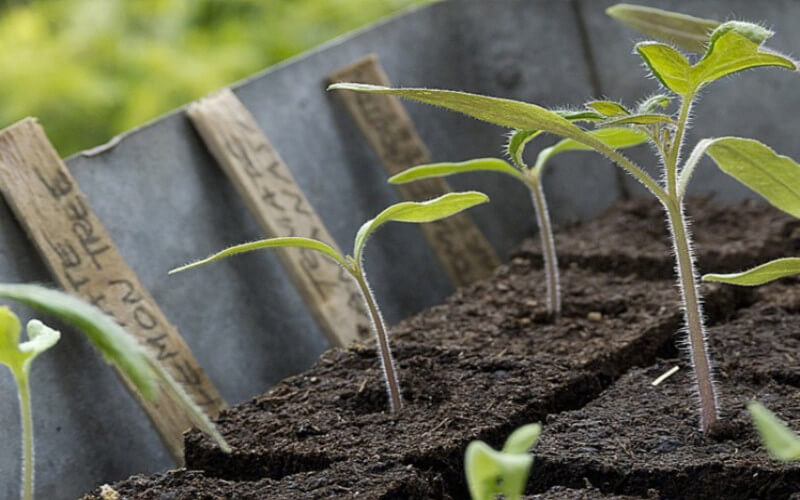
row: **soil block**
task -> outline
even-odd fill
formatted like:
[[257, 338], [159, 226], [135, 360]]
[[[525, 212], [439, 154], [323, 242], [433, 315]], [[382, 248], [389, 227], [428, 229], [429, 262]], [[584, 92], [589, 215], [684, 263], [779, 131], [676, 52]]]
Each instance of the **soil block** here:
[[[795, 333], [800, 315], [800, 283], [790, 281], [753, 290], [716, 284], [703, 285], [707, 325], [725, 419], [708, 437], [699, 432], [689, 364], [683, 349], [682, 316], [661, 208], [652, 202], [621, 202], [598, 221], [558, 231], [564, 309], [557, 323], [550, 320], [544, 307], [544, 278], [535, 240], [527, 241], [508, 265], [500, 266], [491, 278], [457, 291], [445, 304], [427, 310], [392, 328], [393, 345], [406, 407], [396, 415], [390, 415], [379, 360], [372, 344], [328, 350], [308, 372], [286, 379], [264, 394], [222, 413], [218, 426], [235, 451], [227, 456], [197, 431], [186, 434], [186, 470], [128, 480], [114, 485], [124, 498], [343, 498], [467, 498], [462, 455], [468, 442], [479, 438], [498, 448], [510, 432], [522, 424], [539, 421], [545, 424], [526, 498], [787, 498], [791, 491], [800, 490], [800, 467], [777, 464], [762, 450], [743, 406], [755, 397], [800, 429], [800, 334]], [[778, 254], [791, 256], [800, 239], [794, 224], [772, 209], [752, 203], [722, 208], [703, 201], [693, 203], [696, 212], [697, 253], [704, 271], [732, 271]], [[656, 387], [650, 383], [675, 364], [682, 369]]]

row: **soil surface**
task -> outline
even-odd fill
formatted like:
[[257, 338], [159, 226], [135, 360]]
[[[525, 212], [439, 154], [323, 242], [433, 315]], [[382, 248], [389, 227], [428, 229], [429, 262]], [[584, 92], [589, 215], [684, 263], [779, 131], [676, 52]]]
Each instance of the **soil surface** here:
[[[371, 345], [329, 350], [310, 371], [287, 379], [264, 394], [224, 412], [218, 425], [235, 451], [227, 456], [196, 431], [186, 435], [186, 468], [150, 477], [136, 476], [111, 486], [124, 498], [169, 499], [208, 498], [374, 498], [467, 499], [462, 453], [470, 440], [481, 439], [498, 448], [509, 433], [521, 424], [539, 421], [545, 424], [526, 499], [650, 498], [786, 498], [800, 489], [800, 465], [777, 464], [765, 454], [748, 420], [745, 404], [755, 397], [800, 430], [800, 283], [790, 280], [753, 290], [719, 285], [703, 285], [708, 331], [724, 421], [706, 436], [699, 432], [691, 368], [682, 348], [681, 315], [661, 208], [651, 202], [623, 202], [593, 223], [558, 231], [564, 310], [557, 323], [550, 322], [544, 307], [544, 282], [537, 240], [527, 241], [508, 265], [499, 267], [492, 278], [459, 290], [444, 304], [412, 317], [392, 329], [393, 343], [405, 404], [403, 411], [391, 416], [375, 349]], [[722, 208], [702, 201], [691, 204], [698, 217], [695, 226], [700, 272], [737, 270], [773, 257], [800, 254], [800, 227], [776, 210], [752, 203]], [[655, 387], [651, 381], [675, 365], [680, 370]]]

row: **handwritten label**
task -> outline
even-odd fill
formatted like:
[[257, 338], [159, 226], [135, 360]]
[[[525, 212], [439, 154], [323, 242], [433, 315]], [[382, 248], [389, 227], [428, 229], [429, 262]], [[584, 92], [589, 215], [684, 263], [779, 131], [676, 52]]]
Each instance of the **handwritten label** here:
[[[409, 116], [398, 99], [390, 96], [344, 91], [340, 91], [338, 96], [342, 99], [362, 132], [390, 175], [398, 173], [414, 166], [430, 162], [430, 154], [418, 134]], [[452, 281], [459, 286], [488, 277], [499, 263], [499, 257], [467, 213], [461, 213], [438, 222], [420, 225], [422, 230]], [[329, 80], [333, 82], [346, 82], [365, 83], [389, 86], [390, 82], [375, 55], [370, 55], [330, 75]], [[419, 201], [436, 197], [452, 190], [444, 179], [431, 179], [397, 186], [404, 199]]]
[[[288, 168], [258, 126], [253, 117], [231, 91], [227, 89], [189, 105], [188, 114], [211, 152], [229, 177], [268, 237], [289, 236], [309, 237], [323, 241], [336, 248], [336, 244], [316, 212], [300, 189]], [[335, 262], [309, 249], [276, 249], [280, 260], [320, 326], [334, 345], [344, 346], [355, 340], [364, 340], [369, 334], [369, 321], [359, 292], [351, 277]]]
[[[40, 125], [34, 119], [26, 119], [0, 132], [0, 189], [59, 284], [66, 290], [84, 298], [113, 317], [142, 343], [183, 387], [196, 403], [212, 416], [217, 416], [226, 404], [218, 391], [207, 377], [180, 334], [170, 323], [119, 253], [103, 226], [49, 141]], [[173, 457], [181, 463], [183, 451], [183, 432], [191, 427], [191, 423], [162, 391], [154, 402], [147, 401], [123, 378], [128, 389], [144, 408]]]

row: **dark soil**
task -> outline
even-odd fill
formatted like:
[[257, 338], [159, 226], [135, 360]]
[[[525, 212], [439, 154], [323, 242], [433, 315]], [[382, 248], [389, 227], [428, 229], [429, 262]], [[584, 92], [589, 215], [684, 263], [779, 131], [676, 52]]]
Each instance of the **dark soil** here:
[[[218, 424], [235, 451], [226, 456], [196, 431], [186, 436], [186, 469], [151, 477], [135, 477], [113, 486], [126, 498], [468, 498], [462, 470], [463, 449], [474, 438], [499, 446], [510, 431], [523, 423], [544, 421], [543, 439], [538, 446], [528, 498], [788, 498], [789, 492], [800, 491], [800, 465], [787, 466], [772, 462], [760, 446], [743, 410], [745, 402], [756, 397], [800, 430], [800, 283], [785, 282], [755, 290], [715, 285], [704, 287], [709, 333], [725, 420], [709, 437], [698, 432], [690, 365], [678, 346], [681, 321], [677, 290], [672, 280], [672, 260], [659, 206], [643, 202], [626, 202], [591, 224], [558, 233], [565, 311], [556, 325], [549, 322], [543, 305], [544, 283], [535, 241], [527, 242], [509, 265], [500, 267], [492, 278], [460, 290], [443, 305], [414, 316], [391, 330], [406, 406], [398, 415], [390, 415], [375, 349], [371, 345], [327, 351], [310, 371], [285, 380], [262, 396], [224, 412]], [[722, 209], [701, 201], [696, 230], [702, 270], [727, 271], [797, 250], [800, 231], [776, 211], [752, 204]], [[649, 383], [675, 364], [682, 369], [655, 388]]]

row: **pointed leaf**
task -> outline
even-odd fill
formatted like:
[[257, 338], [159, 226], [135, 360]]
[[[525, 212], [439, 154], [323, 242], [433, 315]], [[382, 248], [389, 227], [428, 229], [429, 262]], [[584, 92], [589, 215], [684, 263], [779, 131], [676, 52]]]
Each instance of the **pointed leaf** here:
[[446, 162], [422, 165], [408, 169], [389, 178], [388, 182], [394, 184], [402, 184], [423, 179], [438, 177], [443, 177], [455, 174], [479, 171], [497, 172], [509, 175], [520, 180], [525, 181], [524, 175], [505, 161], [495, 158], [482, 158], [456, 163], [448, 163]]
[[[621, 149], [635, 146], [646, 142], [649, 138], [645, 133], [635, 129], [624, 127], [616, 128], [603, 128], [594, 130], [588, 133], [613, 149]], [[564, 139], [552, 147], [543, 149], [537, 158], [536, 167], [539, 172], [550, 159], [560, 153], [570, 151], [583, 151], [592, 150], [594, 149], [571, 139]]]
[[142, 395], [149, 400], [153, 400], [159, 383], [165, 389], [170, 400], [188, 416], [191, 422], [214, 439], [223, 450], [228, 451], [229, 447], [207, 415], [194, 403], [185, 391], [163, 367], [127, 332], [109, 316], [94, 306], [67, 293], [37, 285], [23, 284], [0, 284], [0, 297], [18, 301], [34, 309], [54, 316], [71, 325], [84, 334], [90, 342], [101, 354], [107, 362], [117, 367], [122, 375], [131, 382]]
[[675, 124], [671, 116], [665, 114], [655, 113], [650, 113], [648, 114], [637, 114], [619, 118], [607, 120], [597, 125], [600, 127], [614, 127], [622, 125], [642, 125], [665, 124]]
[[719, 168], [762, 196], [774, 206], [796, 217], [800, 217], [800, 166], [790, 158], [778, 154], [770, 148], [756, 140], [734, 137], [713, 139], [706, 147], [707, 154], [715, 161]]
[[675, 45], [682, 49], [700, 53], [704, 52], [711, 32], [721, 23], [713, 20], [705, 19], [655, 8], [628, 4], [617, 4], [607, 9], [605, 13], [644, 34]]
[[505, 453], [528, 453], [535, 445], [538, 441], [541, 431], [541, 424], [529, 424], [521, 427], [516, 430], [507, 438], [502, 451]]
[[392, 222], [423, 223], [436, 221], [453, 215], [474, 206], [488, 202], [489, 198], [483, 193], [472, 191], [449, 193], [425, 202], [402, 202], [388, 207], [375, 217], [361, 226], [355, 238], [353, 256], [356, 262], [361, 262], [362, 251], [369, 236], [385, 223]]
[[776, 53], [759, 50], [760, 44], [734, 30], [729, 30], [715, 38], [704, 57], [692, 68], [691, 73], [692, 91], [725, 76], [752, 68], [767, 66], [782, 67], [793, 71], [797, 69], [795, 62], [788, 58]]
[[762, 405], [756, 402], [748, 403], [748, 409], [753, 420], [754, 424], [760, 435], [763, 443], [772, 457], [782, 461], [795, 461], [800, 460], [800, 438], [794, 433], [777, 417]]
[[650, 96], [639, 104], [637, 114], [650, 114], [655, 112], [659, 109], [665, 109], [671, 104], [671, 99], [669, 96], [662, 94], [658, 94]]
[[557, 113], [533, 104], [506, 99], [454, 91], [412, 88], [391, 88], [373, 85], [352, 83], [337, 83], [330, 86], [329, 89], [353, 90], [362, 92], [391, 95], [442, 107], [465, 114], [474, 118], [512, 129], [529, 130], [539, 130], [567, 137], [580, 138], [586, 133], [573, 124], [566, 118]]
[[527, 130], [515, 130], [509, 138], [507, 145], [507, 151], [515, 165], [519, 168], [525, 168], [525, 163], [523, 157], [524, 149], [528, 142], [543, 132], [540, 130], [531, 131]]
[[681, 53], [669, 46], [658, 42], [643, 42], [636, 45], [636, 49], [654, 75], [665, 87], [679, 95], [689, 95], [694, 89], [690, 76], [691, 66], [688, 61]]
[[468, 445], [465, 455], [465, 470], [470, 494], [473, 500], [494, 500], [497, 495], [502, 495], [507, 500], [519, 500], [524, 491], [533, 461], [533, 456], [529, 454], [505, 453], [496, 451], [482, 441], [473, 441]]
[[603, 120], [605, 117], [597, 112], [588, 110], [554, 109], [553, 112], [572, 122], [594, 122]]
[[321, 253], [331, 258], [347, 269], [349, 268], [344, 258], [334, 249], [330, 246], [320, 241], [308, 238], [298, 237], [277, 237], [236, 245], [221, 251], [208, 257], [171, 270], [168, 274], [174, 274], [208, 264], [215, 261], [239, 254], [263, 249], [274, 248], [284, 248], [288, 247], [307, 248]]
[[721, 274], [707, 274], [702, 277], [702, 281], [719, 282], [744, 286], [755, 286], [764, 284], [779, 279], [800, 274], [800, 258], [780, 258], [739, 273]]
[[[712, 33], [710, 37], [708, 52], [711, 52], [721, 36], [732, 31], [740, 35], [745, 37], [754, 43], [760, 45], [773, 36], [774, 32], [762, 26], [753, 23], [738, 21], [728, 21], [718, 26]], [[708, 58], [708, 53], [703, 56]]]
[[605, 117], [618, 117], [630, 115], [630, 111], [621, 104], [616, 102], [599, 100], [601, 101], [591, 101], [585, 104], [586, 106], [593, 109]]

